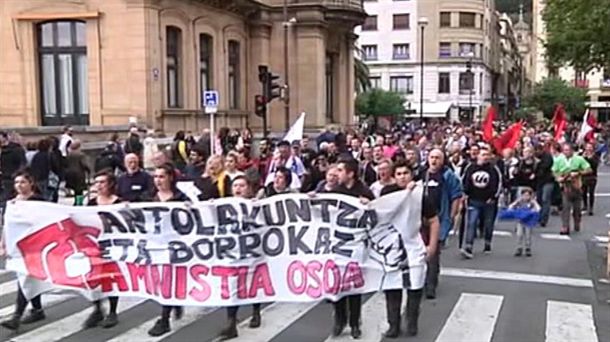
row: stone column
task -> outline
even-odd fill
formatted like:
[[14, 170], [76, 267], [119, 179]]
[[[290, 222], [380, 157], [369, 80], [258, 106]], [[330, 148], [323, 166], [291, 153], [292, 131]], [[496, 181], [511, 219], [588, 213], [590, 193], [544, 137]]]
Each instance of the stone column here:
[[296, 28], [297, 41], [293, 50], [295, 52], [293, 60], [292, 69], [296, 79], [291, 78], [292, 83], [291, 88], [291, 106], [300, 112], [304, 110], [307, 114], [306, 119], [306, 126], [324, 126], [326, 122], [325, 115], [325, 58], [326, 54], [325, 33], [322, 27], [314, 25], [298, 25]]

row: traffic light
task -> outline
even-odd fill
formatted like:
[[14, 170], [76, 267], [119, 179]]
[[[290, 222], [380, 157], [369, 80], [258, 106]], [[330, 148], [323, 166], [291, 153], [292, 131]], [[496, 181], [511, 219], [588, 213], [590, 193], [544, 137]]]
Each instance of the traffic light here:
[[255, 98], [255, 114], [259, 117], [264, 118], [266, 115], [266, 108], [267, 102], [264, 96], [262, 95], [256, 95]]
[[281, 96], [281, 87], [282, 87], [279, 83], [279, 79], [281, 77], [270, 72], [267, 74], [266, 81], [266, 85], [264, 88], [265, 92], [264, 95], [269, 102], [276, 98], [282, 97]]

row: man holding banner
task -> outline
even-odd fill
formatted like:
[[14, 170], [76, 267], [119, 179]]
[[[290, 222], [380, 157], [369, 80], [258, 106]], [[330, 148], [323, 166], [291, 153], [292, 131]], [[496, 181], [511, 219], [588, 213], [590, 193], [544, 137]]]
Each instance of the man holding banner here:
[[[423, 287], [426, 280], [426, 271], [420, 274], [417, 272], [408, 272], [404, 277], [408, 295], [407, 298], [407, 336], [417, 336], [418, 326], [419, 311], [423, 292]], [[435, 257], [438, 247], [440, 226], [439, 219], [437, 215], [436, 205], [431, 196], [427, 196], [423, 190], [421, 200], [421, 222], [422, 236], [427, 245], [427, 258]], [[389, 328], [384, 335], [389, 338], [397, 338], [400, 334], [400, 326], [401, 310], [403, 289], [385, 290], [387, 317]], [[408, 189], [412, 183], [413, 177], [413, 172], [406, 162], [397, 162], [393, 168], [393, 175], [396, 183], [382, 188], [381, 196], [394, 192]], [[422, 187], [421, 182], [414, 186]], [[411, 280], [419, 275], [418, 280]]]

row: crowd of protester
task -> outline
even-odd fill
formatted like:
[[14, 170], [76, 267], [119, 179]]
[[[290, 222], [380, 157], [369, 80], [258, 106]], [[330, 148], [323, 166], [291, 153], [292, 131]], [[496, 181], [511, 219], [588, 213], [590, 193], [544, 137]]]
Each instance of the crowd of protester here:
[[[118, 134], [113, 135], [102, 152], [90, 163], [68, 126], [60, 137], [50, 137], [23, 144], [6, 132], [0, 132], [1, 153], [0, 158], [1, 201], [34, 199], [57, 202], [62, 184], [75, 198], [75, 204], [82, 204], [76, 199], [91, 191], [88, 179], [93, 179], [96, 197], [89, 196], [88, 205], [103, 205], [122, 202], [157, 201], [185, 201], [186, 197], [176, 187], [177, 181], [192, 181], [200, 191], [199, 200], [235, 196], [249, 198], [263, 198], [286, 193], [339, 193], [357, 197], [364, 203], [391, 192], [422, 184], [424, 191], [422, 235], [427, 247], [427, 271], [425, 285], [422, 289], [410, 289], [407, 301], [407, 335], [416, 335], [421, 297], [435, 299], [441, 262], [440, 253], [447, 244], [452, 230], [460, 231], [460, 252], [465, 259], [472, 259], [476, 254], [474, 246], [477, 236], [483, 241], [482, 253], [491, 253], [494, 227], [499, 208], [526, 207], [540, 212], [539, 227], [547, 227], [552, 211], [561, 212], [561, 235], [581, 230], [581, 214], [593, 215], [598, 165], [606, 159], [608, 131], [605, 127], [597, 127], [596, 138], [579, 145], [575, 144], [578, 128], [575, 124], [566, 129], [563, 142], [556, 141], [545, 125], [526, 125], [515, 145], [497, 152], [474, 127], [438, 121], [421, 126], [414, 123], [396, 123], [391, 129], [365, 133], [361, 130], [328, 128], [311, 139], [305, 135], [300, 141], [254, 140], [250, 130], [237, 131], [223, 128], [215, 135], [204, 129], [198, 137], [183, 131], [176, 133], [173, 142], [166, 148], [158, 146], [150, 131], [143, 134], [134, 126], [122, 142]], [[349, 296], [335, 303], [334, 335], [340, 335], [348, 323], [354, 338], [360, 338], [360, 296]], [[44, 319], [40, 298], [33, 298], [31, 316], [21, 319], [27, 302], [20, 291], [15, 315], [1, 325], [14, 330], [21, 324]], [[400, 310], [403, 292], [388, 291], [388, 338], [400, 335]], [[85, 323], [86, 328], [101, 325], [111, 327], [117, 324], [116, 308], [119, 298], [110, 298], [110, 315], [104, 315], [99, 301], [95, 303], [96, 309]], [[178, 318], [183, 314], [180, 307], [163, 307], [160, 319], [148, 333], [154, 337], [170, 332], [170, 315], [172, 310]], [[518, 241], [514, 256], [532, 256], [531, 231], [518, 224]], [[237, 336], [236, 319], [237, 307], [228, 308], [228, 326], [222, 333], [226, 339]], [[251, 327], [261, 326], [260, 306], [254, 306]]]

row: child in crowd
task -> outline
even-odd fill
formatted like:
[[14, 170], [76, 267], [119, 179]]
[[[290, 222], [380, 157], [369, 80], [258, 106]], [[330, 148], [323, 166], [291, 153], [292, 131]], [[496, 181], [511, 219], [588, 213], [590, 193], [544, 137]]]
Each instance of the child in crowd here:
[[523, 251], [528, 258], [532, 255], [531, 247], [532, 235], [532, 230], [537, 223], [541, 207], [534, 198], [532, 189], [528, 187], [524, 187], [521, 191], [518, 199], [509, 206], [509, 210], [520, 212], [518, 216], [519, 220], [516, 227], [517, 239], [517, 247], [514, 254], [517, 257], [522, 256]]

